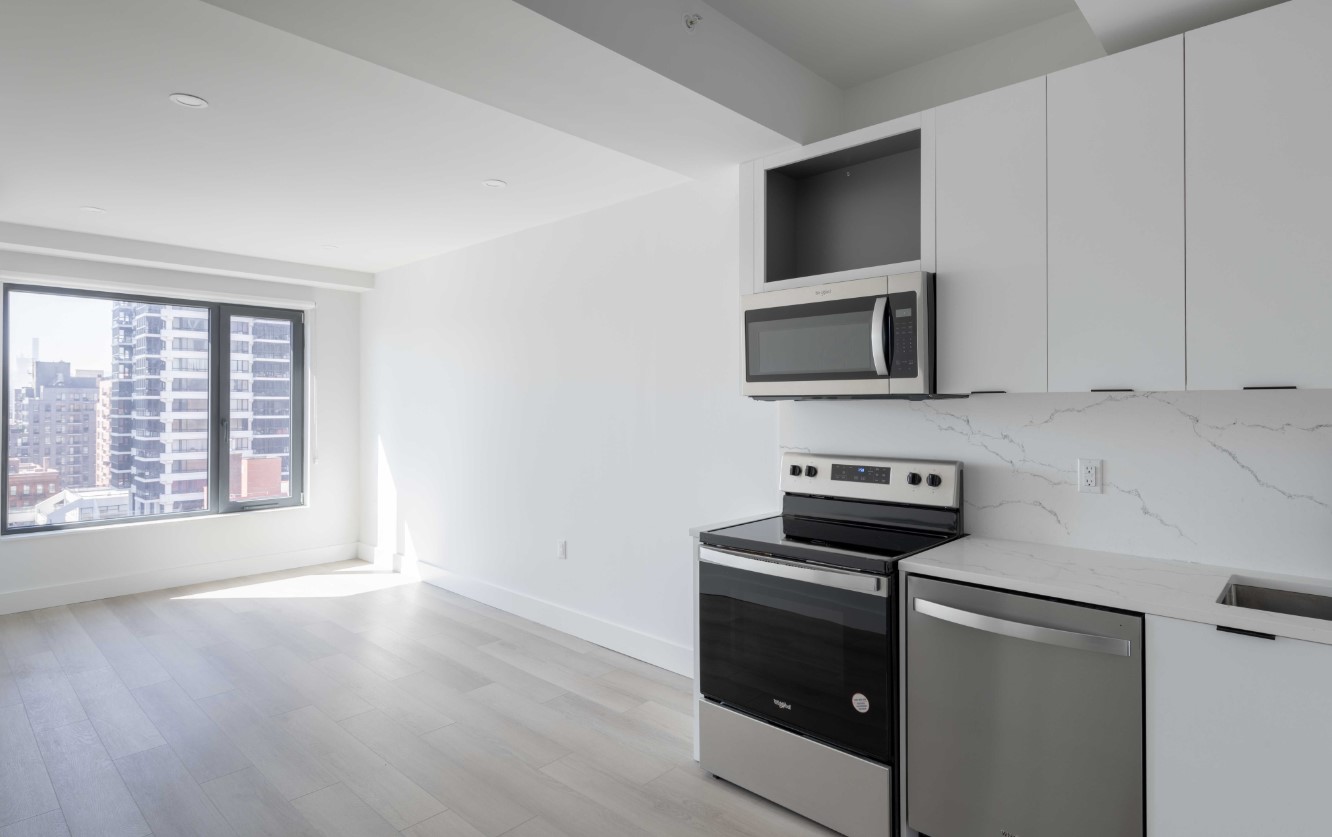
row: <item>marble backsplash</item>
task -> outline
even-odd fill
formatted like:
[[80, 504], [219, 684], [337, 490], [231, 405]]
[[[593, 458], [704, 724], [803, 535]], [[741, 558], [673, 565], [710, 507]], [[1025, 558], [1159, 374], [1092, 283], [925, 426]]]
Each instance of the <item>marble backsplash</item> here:
[[[973, 534], [1231, 566], [1265, 572], [1332, 578], [1332, 391], [1231, 392], [998, 395], [936, 401], [784, 402], [779, 409], [782, 448], [823, 453], [958, 459], [965, 463], [965, 529]], [[1103, 459], [1103, 494], [1079, 494], [1074, 468], [1078, 457]]]

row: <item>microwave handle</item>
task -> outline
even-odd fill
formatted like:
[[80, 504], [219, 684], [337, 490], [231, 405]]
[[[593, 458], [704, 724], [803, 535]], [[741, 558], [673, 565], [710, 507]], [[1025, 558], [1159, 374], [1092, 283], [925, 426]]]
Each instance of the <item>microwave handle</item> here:
[[886, 314], [888, 301], [887, 297], [877, 297], [874, 305], [871, 326], [871, 345], [874, 365], [877, 374], [886, 377], [889, 373], [889, 361], [885, 345]]

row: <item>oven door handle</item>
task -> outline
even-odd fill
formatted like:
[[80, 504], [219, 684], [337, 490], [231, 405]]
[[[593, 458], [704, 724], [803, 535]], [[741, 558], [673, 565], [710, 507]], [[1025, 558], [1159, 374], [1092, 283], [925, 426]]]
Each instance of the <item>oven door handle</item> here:
[[760, 558], [717, 549], [709, 546], [700, 548], [700, 562], [822, 586], [887, 598], [888, 592], [884, 577], [831, 569], [816, 569], [803, 564], [772, 558]]
[[874, 365], [877, 374], [886, 377], [889, 373], [888, 357], [885, 348], [885, 336], [887, 305], [888, 301], [887, 297], [880, 297], [875, 300], [871, 325], [871, 346]]
[[1131, 656], [1131, 642], [1121, 638], [1079, 633], [997, 618], [951, 607], [916, 597], [913, 601], [914, 610], [918, 613], [972, 629], [1024, 640], [1079, 650], [1127, 657]]

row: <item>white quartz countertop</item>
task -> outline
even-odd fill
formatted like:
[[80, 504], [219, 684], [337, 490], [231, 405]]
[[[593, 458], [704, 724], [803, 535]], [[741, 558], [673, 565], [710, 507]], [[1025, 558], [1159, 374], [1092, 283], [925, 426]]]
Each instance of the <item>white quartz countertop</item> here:
[[1332, 622], [1223, 605], [1217, 601], [1232, 577], [1277, 588], [1332, 594], [1332, 582], [1250, 572], [1226, 567], [1157, 559], [1043, 544], [978, 537], [965, 537], [899, 562], [900, 571], [1031, 594], [1327, 644], [1332, 644]]

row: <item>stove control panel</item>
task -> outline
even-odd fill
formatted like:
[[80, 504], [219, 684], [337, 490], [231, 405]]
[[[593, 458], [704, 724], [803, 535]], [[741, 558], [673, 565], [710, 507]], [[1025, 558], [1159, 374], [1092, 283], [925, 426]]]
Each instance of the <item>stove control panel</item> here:
[[951, 508], [960, 507], [962, 466], [960, 462], [853, 457], [789, 452], [782, 455], [781, 489], [788, 493]]

